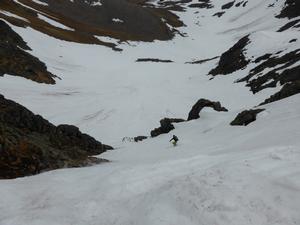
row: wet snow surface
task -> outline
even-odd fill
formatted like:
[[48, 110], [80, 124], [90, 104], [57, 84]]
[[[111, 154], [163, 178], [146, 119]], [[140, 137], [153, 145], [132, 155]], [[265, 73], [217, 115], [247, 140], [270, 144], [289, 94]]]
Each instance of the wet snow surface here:
[[[289, 44], [290, 40], [299, 36], [299, 30], [288, 30], [280, 34], [274, 32], [289, 20], [274, 18], [280, 11], [284, 1], [260, 0], [249, 1], [246, 7], [232, 7], [220, 18], [212, 16], [228, 1], [211, 1], [214, 7], [209, 9], [190, 8], [185, 12], [177, 13], [188, 26], [179, 30], [186, 33], [186, 37], [179, 36], [169, 42], [139, 43], [134, 42], [119, 44], [124, 52], [115, 52], [103, 46], [77, 44], [57, 40], [30, 29], [12, 27], [20, 34], [33, 50], [33, 54], [45, 62], [51, 72], [61, 77], [55, 85], [44, 85], [20, 78], [7, 75], [0, 79], [0, 89], [2, 94], [20, 103], [54, 123], [67, 123], [79, 126], [81, 130], [117, 148], [100, 156], [112, 162], [86, 168], [57, 170], [30, 177], [0, 181], [0, 225], [7, 225], [161, 225], [201, 225], [276, 225], [300, 225], [300, 99], [298, 95], [264, 106], [266, 110], [258, 115], [257, 121], [245, 127], [233, 127], [228, 125], [240, 111], [254, 107], [279, 90], [279, 87], [266, 89], [254, 95], [249, 90], [244, 83], [233, 83], [244, 76], [256, 65], [251, 64], [245, 69], [226, 76], [218, 76], [211, 80], [207, 74], [216, 64], [218, 59], [199, 64], [184, 64], [189, 61], [206, 59], [219, 56], [243, 36], [250, 33], [251, 44], [247, 46], [247, 57], [300, 48], [299, 40]], [[200, 119], [175, 125], [176, 129], [171, 133], [138, 143], [122, 142], [124, 136], [148, 135], [151, 129], [158, 126], [158, 121], [164, 117], [186, 117], [193, 104], [201, 97], [221, 102], [230, 112], [215, 112], [209, 109], [202, 111]], [[135, 63], [137, 58], [156, 58], [174, 60], [172, 64], [158, 63]], [[168, 142], [173, 133], [179, 137], [179, 145], [175, 148]], [[273, 2], [275, 7], [267, 7]]]

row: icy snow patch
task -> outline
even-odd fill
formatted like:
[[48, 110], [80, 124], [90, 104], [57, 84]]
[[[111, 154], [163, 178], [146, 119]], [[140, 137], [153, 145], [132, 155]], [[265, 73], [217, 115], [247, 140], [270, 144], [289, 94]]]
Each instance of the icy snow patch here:
[[93, 2], [92, 1], [91, 6], [102, 6], [102, 4], [100, 0], [97, 2]]
[[118, 18], [113, 18], [112, 21], [116, 23], [124, 23], [124, 21]]
[[0, 14], [1, 13], [7, 16], [16, 18], [22, 20], [26, 22], [29, 22], [27, 19], [19, 16], [3, 10], [0, 10]]
[[74, 31], [74, 29], [66, 26], [47, 17], [39, 13], [38, 14], [38, 18], [39, 18], [56, 27], [66, 30]]
[[41, 0], [31, 0], [34, 2], [41, 5], [48, 6], [48, 3], [40, 1]]

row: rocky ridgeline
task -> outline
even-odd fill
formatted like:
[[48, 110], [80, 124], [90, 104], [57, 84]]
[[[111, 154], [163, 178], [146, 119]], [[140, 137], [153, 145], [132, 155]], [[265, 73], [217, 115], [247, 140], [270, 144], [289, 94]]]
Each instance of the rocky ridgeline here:
[[77, 127], [69, 125], [63, 125], [55, 126], [40, 116], [34, 114], [22, 106], [10, 100], [5, 99], [4, 96], [0, 95], [0, 179], [14, 178], [23, 176], [36, 174], [40, 172], [55, 169], [69, 167], [76, 167], [88, 165], [92, 163], [98, 163], [106, 160], [97, 159], [90, 156], [101, 154], [107, 150], [113, 149], [111, 146], [105, 145], [86, 134], [81, 133]]

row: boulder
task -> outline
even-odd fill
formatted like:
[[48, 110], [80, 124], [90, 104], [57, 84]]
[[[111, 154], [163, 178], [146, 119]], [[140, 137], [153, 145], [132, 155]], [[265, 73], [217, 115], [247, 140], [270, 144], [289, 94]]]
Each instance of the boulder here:
[[250, 110], [245, 110], [238, 114], [234, 120], [230, 123], [230, 125], [235, 126], [246, 126], [256, 120], [256, 118], [257, 114], [265, 110], [266, 109], [252, 109]]
[[142, 141], [148, 138], [147, 136], [136, 136], [138, 137], [134, 137], [134, 141], [137, 142]]
[[159, 121], [161, 126], [159, 128], [155, 128], [155, 129], [151, 131], [151, 137], [155, 137], [165, 133], [169, 133], [171, 130], [175, 129], [174, 125], [171, 123], [178, 123], [186, 121], [184, 119], [172, 118], [165, 118]]

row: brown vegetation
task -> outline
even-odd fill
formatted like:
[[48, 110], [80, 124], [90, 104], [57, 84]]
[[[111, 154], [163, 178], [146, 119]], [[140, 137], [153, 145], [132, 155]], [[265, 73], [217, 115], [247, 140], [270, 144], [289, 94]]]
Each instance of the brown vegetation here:
[[[162, 8], [154, 8], [147, 4], [145, 0], [141, 1], [113, 0], [101, 0], [101, 6], [93, 6], [82, 0], [72, 2], [68, 0], [61, 1], [51, 0], [46, 1], [48, 6], [36, 3], [29, 0], [19, 0], [20, 4], [10, 0], [2, 0], [0, 3], [0, 9], [4, 10], [20, 17], [24, 18], [24, 20], [8, 16], [0, 12], [0, 17], [17, 26], [30, 27], [46, 34], [62, 40], [85, 43], [104, 45], [115, 50], [119, 50], [114, 43], [101, 41], [94, 36], [108, 36], [123, 41], [140, 41], [167, 40], [173, 37], [177, 27], [183, 26], [183, 24], [177, 16], [166, 9]], [[65, 29], [55, 26], [40, 18], [38, 14], [46, 17], [67, 27], [69, 27]], [[121, 22], [113, 21], [118, 18]], [[170, 29], [167, 24], [174, 28]], [[90, 3], [95, 2], [91, 0]]]

